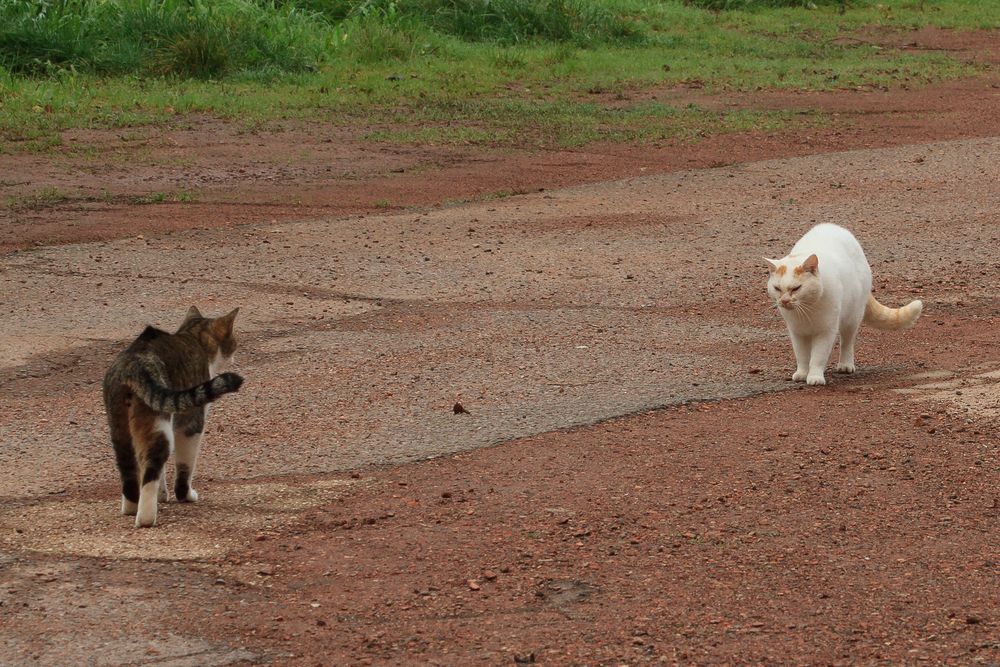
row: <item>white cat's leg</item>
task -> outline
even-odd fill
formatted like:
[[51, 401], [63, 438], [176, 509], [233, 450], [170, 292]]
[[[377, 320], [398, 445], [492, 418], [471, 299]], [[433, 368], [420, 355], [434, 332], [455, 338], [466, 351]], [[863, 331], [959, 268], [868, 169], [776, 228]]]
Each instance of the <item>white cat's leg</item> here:
[[836, 337], [836, 331], [830, 331], [832, 332], [820, 334], [813, 338], [810, 356], [808, 374], [806, 379], [807, 385], [825, 385], [825, 381], [824, 372], [834, 345]]
[[792, 380], [796, 382], [801, 382], [806, 380], [808, 373], [811, 345], [811, 339], [807, 337], [802, 336], [790, 331], [790, 336], [796, 359], [796, 371], [793, 373]]
[[851, 325], [845, 325], [840, 332], [840, 345], [836, 370], [839, 373], [854, 373], [856, 369], [854, 354], [854, 346], [859, 327], [859, 323]]

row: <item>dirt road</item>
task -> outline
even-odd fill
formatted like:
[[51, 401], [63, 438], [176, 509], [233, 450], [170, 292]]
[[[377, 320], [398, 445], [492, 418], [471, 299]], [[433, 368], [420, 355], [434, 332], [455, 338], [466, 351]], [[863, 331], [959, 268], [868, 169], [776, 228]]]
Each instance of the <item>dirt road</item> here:
[[[996, 664], [1000, 659], [1000, 464], [995, 433], [1000, 409], [1000, 265], [1000, 138], [981, 137], [670, 172], [439, 208], [159, 233], [18, 251], [0, 259], [4, 288], [0, 386], [0, 664], [719, 664]], [[243, 391], [219, 403], [210, 420], [196, 506], [166, 505], [156, 530], [134, 531], [117, 510], [117, 488], [99, 400], [99, 379], [114, 351], [147, 323], [173, 325], [191, 302], [213, 313], [241, 305], [239, 369], [249, 378]], [[778, 317], [764, 299], [762, 256], [778, 256], [818, 220], [846, 224], [861, 238], [874, 269], [876, 293], [887, 304], [922, 297], [926, 315], [910, 333], [862, 332], [859, 375], [807, 390], [790, 386], [791, 354]], [[458, 400], [471, 414], [452, 413]]]

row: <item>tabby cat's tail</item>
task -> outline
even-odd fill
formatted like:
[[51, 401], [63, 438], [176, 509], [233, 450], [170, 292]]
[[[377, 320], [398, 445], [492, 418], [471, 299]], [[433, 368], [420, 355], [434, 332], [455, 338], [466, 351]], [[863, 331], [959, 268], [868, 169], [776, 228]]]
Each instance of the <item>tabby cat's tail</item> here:
[[893, 330], [907, 329], [913, 325], [922, 313], [922, 301], [915, 300], [900, 308], [890, 308], [878, 302], [873, 295], [869, 294], [863, 320], [864, 324], [871, 326], [878, 329]]
[[167, 413], [179, 413], [195, 407], [203, 406], [214, 401], [225, 394], [237, 391], [245, 380], [236, 373], [227, 372], [216, 376], [210, 380], [194, 387], [183, 390], [173, 390], [164, 386], [146, 370], [134, 376], [125, 380], [125, 384], [147, 405], [155, 411]]

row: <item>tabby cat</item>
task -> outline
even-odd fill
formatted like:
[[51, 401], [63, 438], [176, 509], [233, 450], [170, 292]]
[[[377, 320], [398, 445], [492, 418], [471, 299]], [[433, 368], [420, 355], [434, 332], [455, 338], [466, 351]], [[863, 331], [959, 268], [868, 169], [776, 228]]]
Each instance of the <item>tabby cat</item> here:
[[231, 364], [236, 346], [233, 327], [238, 308], [219, 318], [206, 318], [192, 305], [176, 333], [172, 334], [150, 326], [125, 350], [120, 353], [105, 376], [103, 387], [105, 405], [114, 449], [122, 483], [122, 514], [136, 516], [135, 527], [149, 527], [156, 523], [158, 500], [167, 501], [166, 462], [172, 451], [175, 456], [175, 496], [179, 502], [195, 502], [199, 496], [191, 486], [207, 411], [207, 404], [228, 393], [238, 391], [244, 379], [235, 373], [219, 373]]

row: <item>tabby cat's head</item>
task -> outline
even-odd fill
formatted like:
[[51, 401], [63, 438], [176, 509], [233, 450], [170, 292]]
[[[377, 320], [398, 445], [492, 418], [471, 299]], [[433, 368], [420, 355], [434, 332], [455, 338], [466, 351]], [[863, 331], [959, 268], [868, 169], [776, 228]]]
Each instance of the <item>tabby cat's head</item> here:
[[213, 375], [225, 370], [230, 366], [237, 346], [237, 342], [234, 332], [234, 322], [239, 310], [235, 309], [223, 316], [215, 318], [205, 318], [195, 306], [191, 306], [188, 311], [177, 333], [188, 333], [195, 336], [205, 350], [210, 360]]
[[808, 311], [810, 305], [821, 297], [823, 292], [822, 283], [819, 277], [819, 263], [817, 255], [813, 254], [803, 261], [798, 257], [789, 256], [779, 260], [765, 259], [770, 269], [770, 274], [767, 286], [768, 293], [779, 307], [787, 311]]

